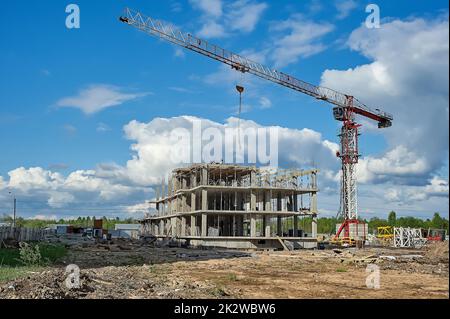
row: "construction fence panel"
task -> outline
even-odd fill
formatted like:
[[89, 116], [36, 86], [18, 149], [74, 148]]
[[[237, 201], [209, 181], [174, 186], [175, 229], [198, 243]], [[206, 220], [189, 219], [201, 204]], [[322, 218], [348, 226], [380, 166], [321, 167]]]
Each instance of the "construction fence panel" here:
[[50, 234], [52, 230], [47, 230], [36, 228], [14, 227], [0, 227], [0, 241], [9, 240], [15, 240], [19, 242], [36, 241], [40, 241], [45, 239], [46, 235]]

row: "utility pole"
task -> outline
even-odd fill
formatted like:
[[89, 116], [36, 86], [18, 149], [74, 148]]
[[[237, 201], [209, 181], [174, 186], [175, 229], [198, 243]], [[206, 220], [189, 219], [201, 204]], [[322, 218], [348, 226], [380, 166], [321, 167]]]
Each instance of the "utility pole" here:
[[13, 228], [17, 227], [16, 226], [16, 198], [14, 195], [13, 203], [14, 201], [13, 210]]
[[15, 194], [11, 191], [8, 193], [13, 196], [13, 220], [12, 227], [15, 228], [16, 224], [16, 198]]

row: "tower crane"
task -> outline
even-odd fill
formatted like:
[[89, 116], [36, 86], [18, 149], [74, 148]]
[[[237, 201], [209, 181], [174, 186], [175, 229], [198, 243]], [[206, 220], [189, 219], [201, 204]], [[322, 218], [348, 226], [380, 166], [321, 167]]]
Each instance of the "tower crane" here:
[[356, 123], [356, 115], [362, 116], [377, 122], [379, 128], [386, 128], [392, 126], [393, 116], [378, 109], [370, 108], [351, 95], [341, 93], [331, 89], [314, 85], [298, 79], [292, 76], [270, 68], [208, 42], [176, 28], [169, 23], [154, 19], [129, 8], [125, 8], [125, 14], [118, 19], [124, 23], [148, 34], [154, 36], [228, 65], [233, 69], [243, 73], [249, 73], [297, 91], [333, 105], [333, 112], [334, 118], [343, 123], [339, 134], [340, 142], [340, 149], [336, 154], [341, 160], [342, 166], [340, 204], [340, 212], [343, 222], [337, 232], [335, 238], [339, 238], [342, 232], [344, 237], [350, 237], [350, 224], [359, 224], [358, 215], [357, 199], [356, 168], [360, 155], [358, 151], [358, 141], [360, 124]]

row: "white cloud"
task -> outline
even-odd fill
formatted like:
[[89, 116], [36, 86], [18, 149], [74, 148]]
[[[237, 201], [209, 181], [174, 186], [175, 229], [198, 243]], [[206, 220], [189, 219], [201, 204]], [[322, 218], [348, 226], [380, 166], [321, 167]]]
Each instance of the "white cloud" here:
[[384, 198], [390, 202], [398, 203], [402, 205], [413, 205], [418, 202], [422, 202], [427, 200], [433, 197], [442, 197], [448, 199], [449, 193], [449, 185], [448, 180], [444, 180], [441, 178], [436, 176], [429, 180], [429, 185], [423, 186], [408, 186], [400, 188], [389, 188], [385, 191]]
[[63, 178], [62, 174], [47, 171], [39, 167], [35, 167], [28, 169], [21, 167], [8, 172], [9, 180], [8, 186], [12, 188], [20, 190], [24, 192], [39, 189], [45, 189], [49, 190], [56, 189], [58, 185], [62, 182]]
[[295, 63], [301, 58], [305, 58], [319, 53], [325, 50], [327, 46], [322, 40], [323, 37], [333, 31], [335, 27], [331, 24], [326, 22], [316, 22], [306, 19], [300, 14], [294, 14], [288, 19], [284, 21], [274, 23], [271, 29], [274, 32], [278, 34], [274, 42], [274, 48], [270, 58], [274, 61], [276, 67], [284, 67], [290, 64]]
[[430, 181], [429, 185], [425, 185], [425, 191], [428, 195], [433, 196], [441, 196], [448, 197], [449, 193], [449, 183], [448, 178], [445, 180], [437, 176], [434, 176]]
[[367, 29], [364, 25], [353, 32], [348, 41], [349, 47], [373, 61], [347, 70], [328, 70], [323, 73], [321, 85], [334, 88], [345, 93], [350, 92], [371, 107], [382, 109], [394, 115], [393, 127], [378, 131], [386, 136], [389, 150], [382, 156], [365, 158], [361, 162], [361, 180], [367, 182], [381, 179], [392, 178], [396, 184], [413, 184], [425, 185], [428, 179], [444, 166], [448, 164], [449, 140], [448, 136], [449, 124], [448, 118], [449, 74], [449, 45], [448, 41], [449, 33], [448, 17], [432, 20], [414, 19], [406, 21], [396, 20], [382, 24], [380, 29]]
[[270, 99], [266, 97], [262, 96], [264, 97], [261, 97], [259, 101], [260, 103], [260, 107], [263, 109], [267, 109], [272, 107], [272, 103]]
[[213, 38], [220, 38], [227, 37], [228, 35], [226, 31], [224, 26], [214, 21], [207, 21], [198, 32], [197, 35], [202, 38], [208, 39]]
[[57, 208], [61, 208], [71, 203], [75, 200], [75, 197], [71, 194], [67, 192], [52, 192], [54, 193], [50, 193], [50, 198], [48, 199], [48, 203], [50, 207]]
[[[189, 116], [182, 116], [173, 118], [156, 118], [147, 123], [132, 121], [124, 127], [125, 135], [131, 142], [132, 158], [123, 166], [115, 164], [100, 164], [95, 169], [73, 171], [67, 177], [41, 168], [20, 168], [9, 172], [9, 180], [0, 179], [0, 187], [12, 189], [18, 197], [23, 209], [27, 202], [40, 202], [40, 205], [31, 205], [28, 209], [44, 214], [68, 212], [72, 215], [90, 213], [89, 208], [99, 207], [102, 215], [115, 214], [130, 214], [139, 217], [153, 209], [145, 202], [154, 196], [151, 187], [160, 186], [162, 177], [181, 165], [170, 160], [174, 145], [169, 134], [175, 129], [182, 128], [192, 130], [192, 121], [201, 120], [203, 129], [214, 127], [222, 132], [227, 128], [235, 128], [238, 120], [232, 117], [221, 123]], [[410, 209], [406, 204], [413, 204], [420, 208], [432, 207], [432, 211], [440, 210], [445, 213], [445, 202], [448, 198], [448, 180], [437, 176], [431, 179], [424, 186], [397, 185], [392, 177], [420, 173], [420, 165], [406, 149], [400, 148], [388, 154], [385, 160], [367, 157], [363, 159], [358, 171], [367, 171], [367, 182], [377, 181], [382, 184], [362, 184], [360, 188], [361, 205], [363, 213], [378, 212], [392, 208]], [[294, 129], [278, 127], [279, 166], [286, 168], [290, 167], [305, 168], [314, 166], [319, 168], [320, 206], [322, 212], [337, 211], [339, 197], [339, 173], [340, 163], [335, 154], [339, 147], [336, 143], [323, 139], [321, 134], [309, 129]], [[239, 124], [243, 131], [249, 127], [264, 127], [257, 123], [242, 119]], [[0, 193], [0, 199], [6, 201], [6, 195]], [[386, 202], [380, 203], [379, 198], [385, 198]], [[388, 163], [395, 163], [391, 168]], [[87, 211], [82, 210], [87, 207]]]
[[391, 179], [397, 177], [407, 177], [405, 178], [422, 176], [428, 172], [429, 168], [425, 158], [418, 157], [415, 153], [410, 151], [404, 146], [400, 145], [389, 151], [382, 157], [378, 158], [370, 156], [361, 159], [357, 167], [358, 177], [358, 181], [361, 183], [368, 183], [373, 182], [376, 180], [382, 180]]
[[30, 219], [39, 220], [45, 220], [43, 221], [50, 220], [56, 220], [58, 219], [56, 215], [45, 215], [40, 214], [36, 215], [30, 218]]
[[221, 17], [223, 12], [222, 9], [223, 5], [221, 0], [190, 0], [190, 3], [195, 7], [202, 11], [205, 15], [213, 17]]
[[[134, 120], [124, 127], [127, 139], [137, 141], [132, 145], [132, 149], [135, 154], [131, 160], [126, 163], [126, 175], [136, 183], [140, 185], [159, 185], [161, 177], [165, 176], [170, 170], [180, 165], [170, 161], [170, 155], [173, 148], [173, 143], [169, 134], [178, 127], [192, 131], [194, 120], [201, 120], [203, 129], [210, 127], [218, 128], [222, 133], [226, 128], [236, 127], [238, 118], [230, 118], [224, 124], [190, 116], [183, 116], [169, 119], [157, 118], [148, 123], [141, 123]], [[329, 141], [321, 139], [321, 134], [308, 129], [298, 130], [279, 128], [279, 135], [280, 165], [304, 167], [312, 165], [311, 154], [314, 154], [314, 161], [317, 166], [337, 170], [338, 162], [335, 156], [338, 145]], [[240, 126], [243, 131], [248, 127], [262, 127], [253, 121], [241, 119]]]
[[222, 38], [230, 36], [233, 32], [244, 33], [249, 33], [253, 31], [260, 20], [263, 13], [268, 7], [267, 3], [245, 0], [238, 0], [224, 3], [218, 0], [192, 0], [190, 1], [194, 8], [198, 9], [202, 12], [202, 16], [200, 19], [201, 27], [197, 34], [199, 37], [207, 39], [214, 38]]
[[353, 10], [357, 8], [358, 7], [358, 3], [354, 0], [339, 0], [335, 2], [335, 6], [338, 12], [337, 16], [336, 17], [341, 20], [347, 18]]
[[111, 129], [107, 124], [100, 122], [99, 124], [98, 122], [97, 129], [96, 127], [97, 132], [103, 133], [111, 130]]
[[149, 92], [141, 93], [124, 93], [122, 89], [116, 86], [101, 84], [96, 85], [91, 85], [86, 88], [79, 91], [78, 95], [64, 98], [61, 99], [56, 103], [58, 107], [67, 107], [78, 108], [86, 114], [91, 114], [96, 113], [104, 109], [115, 106], [120, 105], [124, 103], [150, 94]]
[[259, 3], [253, 2], [246, 0], [239, 0], [232, 3], [229, 7], [229, 12], [227, 18], [228, 22], [228, 26], [233, 30], [246, 33], [252, 32], [255, 28], [261, 17], [263, 13], [269, 6], [265, 3]]
[[143, 202], [145, 203], [141, 203], [133, 205], [127, 206], [125, 209], [127, 213], [128, 214], [133, 215], [142, 216], [151, 212], [152, 211], [152, 207], [151, 206], [148, 202]]

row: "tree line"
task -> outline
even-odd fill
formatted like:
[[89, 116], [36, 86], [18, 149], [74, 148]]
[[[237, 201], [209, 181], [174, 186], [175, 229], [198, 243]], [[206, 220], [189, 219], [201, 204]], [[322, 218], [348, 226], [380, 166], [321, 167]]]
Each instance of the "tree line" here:
[[[380, 226], [405, 227], [429, 229], [445, 229], [449, 232], [449, 222], [446, 218], [441, 217], [439, 213], [435, 213], [431, 219], [422, 219], [410, 216], [397, 218], [396, 212], [391, 211], [386, 219], [375, 217], [368, 220], [364, 219], [365, 222], [368, 223], [369, 232], [373, 233]], [[17, 227], [40, 228], [44, 228], [51, 224], [68, 224], [78, 227], [93, 228], [94, 219], [101, 219], [95, 217], [79, 217], [76, 219], [45, 220], [17, 218], [16, 223]], [[328, 234], [332, 234], [336, 232], [336, 224], [341, 223], [342, 219], [331, 217], [320, 217], [317, 221], [317, 229], [318, 233]], [[103, 215], [103, 229], [114, 229], [116, 224], [133, 224], [138, 222], [132, 218], [126, 218], [122, 219], [118, 217], [114, 218], [108, 218]], [[311, 226], [312, 218], [308, 217], [299, 220], [299, 227], [306, 232], [311, 232]], [[3, 215], [0, 222], [12, 223], [12, 217], [8, 215]], [[292, 220], [287, 220], [285, 226], [292, 229]]]
[[[435, 213], [431, 219], [422, 219], [410, 216], [397, 218], [396, 212], [392, 211], [388, 214], [388, 219], [383, 219], [378, 217], [374, 217], [368, 220], [366, 219], [361, 219], [368, 224], [369, 233], [373, 233], [376, 232], [377, 228], [382, 226], [405, 227], [429, 229], [445, 229], [449, 233], [449, 222], [446, 218], [441, 217], [439, 213]], [[320, 217], [317, 221], [317, 232], [324, 234], [334, 234], [336, 231], [336, 224], [342, 223], [342, 219], [331, 217]], [[307, 218], [301, 219], [299, 226], [307, 232], [311, 232], [311, 226], [312, 218]]]
[[[118, 217], [113, 218], [101, 217], [87, 217], [79, 217], [76, 219], [66, 219], [52, 220], [30, 219], [25, 219], [21, 217], [16, 218], [16, 223], [17, 227], [36, 228], [44, 228], [50, 225], [54, 224], [58, 224], [71, 225], [76, 227], [91, 228], [94, 226], [94, 219], [102, 219], [103, 225], [103, 229], [114, 229], [116, 224], [133, 224], [138, 222], [132, 218], [124, 218], [122, 219]], [[8, 215], [4, 215], [0, 218], [0, 222], [9, 223], [11, 224], [13, 222], [13, 218]]]

